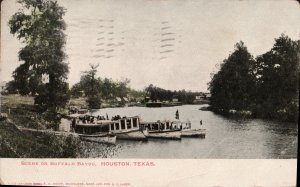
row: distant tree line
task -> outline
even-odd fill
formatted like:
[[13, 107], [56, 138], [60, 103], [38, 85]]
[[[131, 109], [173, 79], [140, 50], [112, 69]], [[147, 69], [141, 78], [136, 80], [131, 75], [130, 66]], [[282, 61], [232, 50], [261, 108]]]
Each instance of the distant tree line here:
[[83, 72], [79, 82], [73, 85], [70, 91], [72, 97], [87, 97], [87, 102], [90, 108], [100, 108], [102, 101], [116, 100], [116, 98], [120, 98], [122, 100], [119, 102], [124, 102], [124, 98], [132, 97], [133, 98], [143, 97], [143, 92], [141, 92], [134, 90], [129, 87], [130, 80], [125, 78], [120, 81], [115, 81], [111, 79], [105, 78], [96, 77], [97, 70], [98, 66], [91, 65], [91, 70]]
[[195, 97], [201, 95], [201, 93], [199, 92], [193, 92], [184, 90], [174, 91], [164, 89], [150, 84], [149, 86], [145, 88], [146, 95], [150, 98], [150, 100], [155, 102], [160, 101], [171, 101], [174, 99], [178, 99], [178, 101], [183, 103], [186, 104], [193, 104], [193, 102], [195, 99]]
[[250, 111], [254, 117], [259, 117], [283, 120], [284, 121], [297, 121], [299, 113], [299, 71], [300, 49], [300, 44], [299, 40], [295, 41], [291, 40], [288, 36], [282, 34], [279, 38], [275, 39], [275, 43], [271, 50], [254, 58], [248, 51], [243, 42], [236, 43], [234, 52], [230, 54], [228, 58], [223, 61], [218, 72], [213, 75], [209, 85], [209, 89], [211, 93], [211, 106], [213, 111], [220, 113], [227, 114], [231, 111]]

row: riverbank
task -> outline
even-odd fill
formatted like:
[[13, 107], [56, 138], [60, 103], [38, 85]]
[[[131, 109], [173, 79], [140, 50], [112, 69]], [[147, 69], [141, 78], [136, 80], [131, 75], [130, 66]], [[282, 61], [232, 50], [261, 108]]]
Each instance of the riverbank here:
[[[54, 133], [53, 129], [53, 125], [46, 121], [43, 114], [39, 112], [34, 104], [34, 98], [30, 96], [22, 96], [14, 94], [16, 95], [6, 95], [1, 97], [1, 113], [7, 113], [7, 118], [0, 121], [0, 157], [5, 158], [81, 158], [92, 157], [89, 153], [91, 150], [95, 150], [93, 157], [107, 158], [110, 157], [117, 152], [118, 148], [117, 146], [111, 146], [85, 142], [74, 136], [64, 136], [63, 132], [59, 133]], [[72, 101], [79, 105], [85, 101], [82, 99]], [[27, 129], [25, 128], [31, 129], [22, 131], [19, 129]]]
[[[272, 120], [282, 122], [298, 123], [298, 116], [293, 113], [293, 114], [288, 114], [288, 111], [278, 111], [275, 116], [275, 114], [271, 115], [263, 115], [267, 113], [268, 112], [265, 112], [263, 113], [256, 110], [251, 111], [249, 110], [233, 110], [235, 109], [227, 110], [217, 109], [213, 107], [210, 105], [206, 106], [203, 106], [199, 108], [199, 110], [204, 111], [211, 111], [215, 113], [215, 114], [219, 114], [226, 117], [233, 118], [244, 118], [261, 119]], [[295, 109], [293, 109], [297, 111], [299, 110]], [[293, 115], [292, 117], [290, 116]]]
[[[26, 128], [31, 128], [44, 130], [47, 129], [57, 129], [57, 125], [50, 121], [46, 120], [47, 116], [47, 114], [46, 113], [42, 113], [34, 103], [34, 97], [30, 96], [23, 96], [16, 94], [12, 94], [10, 95], [6, 95], [1, 97], [1, 112], [5, 113], [7, 114], [7, 118], [17, 125]], [[59, 115], [64, 115], [62, 114], [67, 112], [65, 111], [59, 111], [62, 113]]]
[[[209, 100], [205, 99], [207, 100], [198, 100], [192, 103], [172, 102], [167, 101], [159, 102], [117, 102], [113, 100], [106, 100], [102, 101], [101, 106], [102, 110], [104, 108], [109, 108], [128, 107], [169, 107], [185, 105], [195, 105], [208, 104], [210, 103]], [[86, 101], [87, 98], [83, 97], [75, 97], [77, 98], [72, 97], [69, 102], [69, 105], [73, 105], [83, 107], [88, 108], [88, 105]]]
[[45, 133], [37, 132], [22, 132], [17, 129], [13, 123], [8, 120], [0, 121], [0, 157], [9, 158], [74, 158], [78, 157], [78, 150], [76, 145], [78, 144], [78, 140], [74, 138], [70, 137], [58, 136]]
[[42, 114], [37, 110], [34, 104], [34, 98], [29, 96], [11, 95], [6, 95], [1, 97], [1, 112], [7, 113], [7, 119], [0, 121], [0, 157], [33, 158], [72, 158], [78, 156], [78, 148], [77, 150], [78, 139], [71, 137], [57, 136], [53, 134], [38, 132], [25, 132], [21, 131], [16, 127], [18, 126], [22, 128], [29, 128], [42, 130], [43, 129], [49, 129], [52, 125], [45, 121]]

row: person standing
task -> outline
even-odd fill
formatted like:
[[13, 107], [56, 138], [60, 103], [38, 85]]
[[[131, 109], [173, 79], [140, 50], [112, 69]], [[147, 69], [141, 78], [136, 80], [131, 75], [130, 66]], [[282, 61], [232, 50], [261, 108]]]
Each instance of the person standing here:
[[178, 108], [175, 115], [175, 118], [179, 120], [179, 113]]

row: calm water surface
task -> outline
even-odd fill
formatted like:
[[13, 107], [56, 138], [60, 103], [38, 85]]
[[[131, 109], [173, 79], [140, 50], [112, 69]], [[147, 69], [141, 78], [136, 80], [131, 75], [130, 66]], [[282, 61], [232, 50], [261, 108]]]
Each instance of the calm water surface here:
[[[200, 111], [199, 108], [206, 105], [183, 105], [185, 106], [154, 108], [138, 107], [108, 108], [94, 111], [93, 115], [104, 115], [108, 114], [110, 118], [112, 115], [131, 116], [139, 115], [145, 121], [154, 121], [168, 119], [174, 120], [176, 110], [179, 109], [180, 120], [190, 120], [192, 123], [192, 128], [206, 128], [207, 133], [205, 138], [183, 138], [179, 141], [173, 140], [168, 140], [150, 139], [146, 142], [134, 141], [117, 140], [117, 145], [107, 146], [105, 157], [118, 158], [225, 158], [240, 158], [244, 159], [249, 158], [297, 158], [298, 130], [297, 124], [285, 123], [259, 119], [229, 119], [209, 111]], [[85, 152], [85, 157], [104, 157], [98, 152], [103, 152], [103, 144], [87, 143], [87, 149]], [[200, 120], [204, 122], [200, 127]]]

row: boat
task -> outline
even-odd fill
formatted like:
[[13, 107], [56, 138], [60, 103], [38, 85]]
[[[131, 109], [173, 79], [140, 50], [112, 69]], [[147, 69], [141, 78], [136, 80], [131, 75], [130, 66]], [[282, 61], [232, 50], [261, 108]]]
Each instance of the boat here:
[[110, 127], [110, 131], [117, 136], [117, 139], [132, 140], [139, 140], [146, 141], [147, 139], [147, 138], [141, 129], [140, 124], [140, 118], [137, 116], [133, 116], [135, 117], [125, 117], [117, 119], [112, 120], [109, 127]]
[[173, 125], [171, 121], [166, 121], [160, 122], [162, 121], [158, 121], [156, 122], [141, 122], [141, 126], [145, 135], [149, 138], [153, 138], [166, 139], [180, 140], [181, 138], [181, 129], [176, 125], [175, 124]]
[[99, 143], [103, 143], [114, 144], [116, 143], [116, 135], [115, 135], [111, 132], [109, 127], [111, 123], [108, 121], [104, 122], [104, 120], [100, 123], [90, 123], [92, 122], [87, 123], [86, 121], [82, 121], [74, 118], [73, 120], [75, 120], [75, 125], [74, 130], [75, 128], [75, 133], [79, 135], [80, 139], [87, 141], [95, 142]]
[[182, 129], [182, 137], [198, 137], [205, 138], [206, 133], [206, 129]]
[[164, 102], [162, 103], [162, 107], [169, 107], [180, 106], [184, 104], [181, 102], [175, 101], [171, 101], [173, 102]]
[[162, 102], [147, 102], [146, 105], [146, 107], [162, 107]]
[[171, 123], [176, 124], [178, 125], [176, 126], [180, 126], [181, 130], [182, 128], [181, 135], [183, 137], [200, 137], [204, 138], [206, 134], [206, 129], [192, 129], [191, 126], [191, 122], [189, 121], [183, 122], [185, 121], [174, 121]]
[[89, 110], [86, 108], [84, 108], [76, 106], [70, 106], [69, 109], [69, 114], [66, 116], [70, 119], [84, 116], [90, 114]]
[[[98, 117], [88, 115], [78, 116], [78, 121], [82, 121], [82, 123], [94, 124], [103, 125], [107, 125], [110, 133], [116, 135], [117, 139], [130, 140], [139, 140], [146, 141], [147, 139], [140, 127], [140, 120], [138, 116], [130, 117], [125, 117], [121, 118], [120, 116], [114, 117], [110, 120], [109, 119], [104, 117], [105, 116], [96, 116]], [[75, 124], [74, 123], [76, 122], [73, 122], [72, 127], [74, 128]]]
[[146, 107], [168, 107], [181, 106], [182, 104], [182, 102], [147, 102], [146, 105]]

